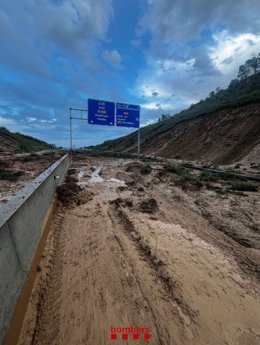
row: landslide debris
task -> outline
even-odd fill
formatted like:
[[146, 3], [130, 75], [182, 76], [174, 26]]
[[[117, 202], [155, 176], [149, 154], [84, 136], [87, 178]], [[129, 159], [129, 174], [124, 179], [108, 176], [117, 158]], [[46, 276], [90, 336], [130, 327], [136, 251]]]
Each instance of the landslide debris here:
[[85, 204], [92, 199], [93, 194], [94, 193], [82, 187], [77, 184], [78, 180], [74, 177], [70, 175], [68, 176], [67, 176], [65, 181], [62, 185], [58, 186], [56, 192], [58, 201], [63, 205], [68, 207], [72, 207], [75, 205], [80, 205]]

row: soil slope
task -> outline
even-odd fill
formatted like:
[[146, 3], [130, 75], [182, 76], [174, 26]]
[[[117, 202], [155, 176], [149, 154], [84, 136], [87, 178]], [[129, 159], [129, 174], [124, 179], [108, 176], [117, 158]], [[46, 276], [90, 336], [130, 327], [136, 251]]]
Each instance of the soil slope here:
[[[188, 160], [196, 160], [221, 164], [230, 164], [239, 161], [248, 156], [247, 163], [260, 163], [260, 157], [257, 155], [249, 155], [253, 150], [258, 151], [260, 143], [260, 102], [231, 109], [225, 109], [206, 115], [202, 115], [198, 118], [180, 122], [165, 131], [158, 132], [158, 128], [147, 133], [143, 132], [141, 143], [141, 150], [142, 154], [149, 154], [168, 157], [169, 158], [178, 158]], [[115, 151], [124, 152], [136, 152], [136, 140], [135, 135], [131, 135], [120, 140], [114, 148]], [[130, 141], [134, 144], [129, 145]]]
[[17, 153], [26, 152], [37, 151], [49, 149], [52, 148], [50, 147], [52, 146], [45, 142], [35, 138], [25, 135], [18, 133], [13, 133], [11, 132], [7, 129], [3, 127], [0, 127], [0, 152], [13, 152]]

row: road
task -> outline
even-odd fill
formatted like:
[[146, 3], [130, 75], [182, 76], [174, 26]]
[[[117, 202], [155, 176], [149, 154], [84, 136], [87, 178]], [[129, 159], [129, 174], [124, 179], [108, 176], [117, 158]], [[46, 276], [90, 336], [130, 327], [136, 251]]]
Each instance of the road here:
[[[100, 158], [77, 159], [73, 162], [74, 176], [79, 179], [78, 184], [81, 188], [74, 199], [64, 193], [64, 198], [56, 213], [38, 271], [37, 279], [18, 344], [23, 345], [94, 345], [147, 343], [155, 345], [203, 344], [220, 345], [256, 345], [260, 343], [260, 329], [259, 266], [259, 232], [251, 229], [259, 222], [259, 193], [250, 193], [244, 198], [238, 195], [223, 196], [207, 190], [196, 191], [184, 190], [175, 184], [171, 177], [160, 173], [160, 165], [154, 164], [152, 173], [141, 176], [139, 164], [132, 161]], [[255, 243], [251, 246], [245, 246], [238, 239], [245, 233], [247, 243]], [[219, 222], [225, 227], [229, 226], [230, 233], [222, 231]]]

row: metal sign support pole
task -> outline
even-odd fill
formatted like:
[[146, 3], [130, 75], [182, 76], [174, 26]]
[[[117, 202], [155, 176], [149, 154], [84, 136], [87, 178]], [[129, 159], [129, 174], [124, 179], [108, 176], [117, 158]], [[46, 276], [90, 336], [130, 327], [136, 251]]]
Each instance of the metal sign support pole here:
[[140, 154], [140, 125], [139, 123], [138, 134], [138, 152], [137, 153], [139, 158]]
[[70, 150], [72, 153], [72, 120], [71, 122], [72, 119], [71, 114], [71, 110], [72, 110], [70, 107], [70, 116], [69, 114], [70, 118]]
[[[84, 109], [71, 108], [70, 106], [69, 111], [69, 123], [70, 129], [69, 127], [70, 135], [70, 151], [72, 152], [73, 147], [72, 138], [72, 121], [73, 119], [78, 120], [83, 120], [87, 121], [88, 119], [83, 117], [83, 112], [89, 113], [88, 112], [88, 110]], [[73, 117], [72, 115], [72, 111], [75, 111], [80, 112], [80, 117]]]

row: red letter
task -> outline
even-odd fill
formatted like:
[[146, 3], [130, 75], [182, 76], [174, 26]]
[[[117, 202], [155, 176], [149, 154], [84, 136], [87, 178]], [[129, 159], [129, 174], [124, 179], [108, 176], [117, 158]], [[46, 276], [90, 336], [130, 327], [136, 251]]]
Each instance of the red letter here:
[[115, 329], [112, 325], [111, 327], [111, 333], [116, 333], [116, 327]]

